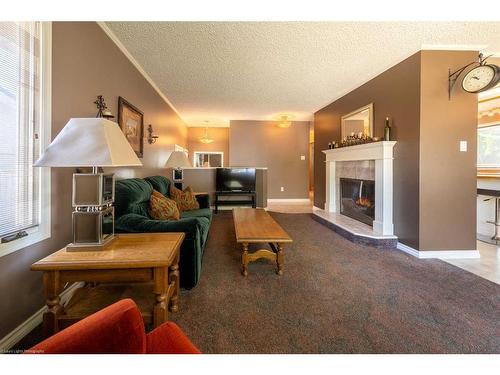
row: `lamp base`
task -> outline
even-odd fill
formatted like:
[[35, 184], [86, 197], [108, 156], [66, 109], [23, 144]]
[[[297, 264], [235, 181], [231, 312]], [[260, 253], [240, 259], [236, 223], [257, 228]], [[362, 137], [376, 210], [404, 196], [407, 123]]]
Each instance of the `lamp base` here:
[[91, 243], [93, 242], [85, 243], [71, 243], [66, 246], [66, 251], [71, 252], [75, 252], [82, 251], [80, 252], [91, 251], [99, 251], [106, 250], [104, 249], [118, 237], [114, 235], [110, 235], [100, 243]]

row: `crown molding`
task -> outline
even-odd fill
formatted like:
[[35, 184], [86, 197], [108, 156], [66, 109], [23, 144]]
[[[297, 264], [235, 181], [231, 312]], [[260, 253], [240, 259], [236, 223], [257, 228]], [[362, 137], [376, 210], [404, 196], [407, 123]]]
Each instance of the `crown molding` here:
[[421, 44], [421, 50], [432, 50], [455, 51], [482, 51], [486, 49], [489, 45], [481, 44], [427, 44]]
[[175, 107], [166, 96], [160, 89], [153, 80], [146, 72], [138, 62], [131, 54], [114, 33], [106, 24], [104, 21], [97, 21], [97, 23], [106, 34], [120, 50], [134, 66], [165, 102], [165, 103], [169, 105], [183, 122], [187, 127], [187, 122], [183, 118]]

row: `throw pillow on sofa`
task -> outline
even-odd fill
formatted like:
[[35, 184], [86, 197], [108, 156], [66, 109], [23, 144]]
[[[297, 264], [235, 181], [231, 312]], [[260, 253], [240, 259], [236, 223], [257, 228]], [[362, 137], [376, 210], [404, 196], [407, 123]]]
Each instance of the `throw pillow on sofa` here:
[[158, 220], [179, 220], [180, 214], [177, 204], [175, 201], [166, 197], [159, 192], [153, 189], [150, 199], [150, 204], [149, 213], [152, 218]]
[[181, 212], [186, 211], [195, 210], [200, 208], [199, 204], [193, 192], [191, 187], [189, 186], [182, 191], [174, 186], [172, 184], [170, 191], [170, 197], [176, 202], [178, 207]]

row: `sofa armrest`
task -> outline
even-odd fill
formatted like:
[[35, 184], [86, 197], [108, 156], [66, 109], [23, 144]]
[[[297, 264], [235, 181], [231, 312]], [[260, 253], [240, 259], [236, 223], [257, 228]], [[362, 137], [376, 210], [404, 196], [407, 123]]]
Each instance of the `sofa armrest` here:
[[36, 345], [23, 353], [30, 354], [116, 354], [120, 353], [141, 354], [145, 353], [147, 344], [143, 319], [137, 305], [130, 299], [124, 299], [101, 310], [79, 321]]
[[199, 203], [200, 209], [206, 208], [210, 208], [210, 203], [209, 194], [205, 193], [198, 193], [200, 194], [196, 194], [195, 197]]
[[178, 326], [172, 322], [166, 322], [147, 334], [146, 338], [147, 346], [147, 354], [200, 354], [200, 352]]
[[155, 232], [184, 232], [187, 237], [196, 235], [199, 225], [200, 225], [198, 219], [193, 217], [189, 218], [184, 218], [177, 220], [168, 221], [164, 220], [154, 220], [137, 214], [129, 213], [121, 216], [115, 223], [115, 227], [118, 232], [136, 232], [140, 233]]

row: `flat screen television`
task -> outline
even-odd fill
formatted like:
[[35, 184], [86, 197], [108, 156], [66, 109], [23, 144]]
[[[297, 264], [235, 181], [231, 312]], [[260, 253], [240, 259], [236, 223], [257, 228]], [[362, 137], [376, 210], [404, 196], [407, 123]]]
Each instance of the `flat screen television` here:
[[256, 187], [256, 168], [216, 168], [216, 190], [220, 192], [254, 192]]

